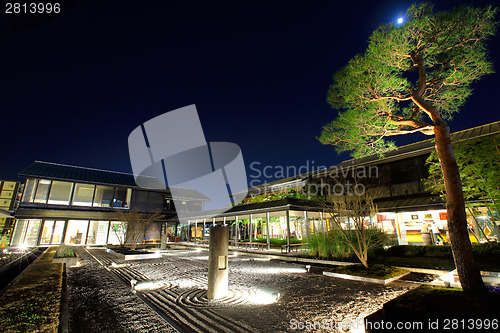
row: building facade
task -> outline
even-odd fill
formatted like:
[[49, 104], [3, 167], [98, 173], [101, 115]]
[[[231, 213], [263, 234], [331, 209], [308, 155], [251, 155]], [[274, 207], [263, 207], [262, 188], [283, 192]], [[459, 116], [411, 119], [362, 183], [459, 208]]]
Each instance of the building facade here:
[[169, 190], [159, 191], [145, 190], [136, 186], [134, 176], [129, 174], [86, 168], [36, 161], [18, 174], [26, 180], [22, 197], [14, 215], [17, 220], [11, 242], [12, 246], [55, 245], [63, 243], [75, 245], [94, 245], [119, 244], [123, 231], [117, 218], [116, 211], [134, 211], [144, 213], [158, 213], [160, 218], [149, 226], [144, 237], [144, 241], [159, 241], [162, 231], [167, 234], [167, 229], [175, 230], [176, 226], [175, 222], [167, 222], [176, 215]]

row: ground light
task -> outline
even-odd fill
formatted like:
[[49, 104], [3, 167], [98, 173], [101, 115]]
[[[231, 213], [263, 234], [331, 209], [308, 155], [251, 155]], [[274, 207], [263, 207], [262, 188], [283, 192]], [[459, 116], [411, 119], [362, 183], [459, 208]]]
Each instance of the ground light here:
[[257, 290], [249, 295], [248, 300], [249, 303], [257, 305], [266, 305], [271, 304], [277, 302], [281, 294], [277, 293], [271, 293], [264, 291]]

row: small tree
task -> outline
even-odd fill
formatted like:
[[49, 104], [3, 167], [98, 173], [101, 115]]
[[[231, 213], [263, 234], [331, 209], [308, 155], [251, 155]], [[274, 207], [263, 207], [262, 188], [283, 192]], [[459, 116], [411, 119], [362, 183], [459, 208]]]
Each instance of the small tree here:
[[[357, 177], [357, 171], [360, 170], [356, 167], [352, 169], [352, 176], [343, 177], [338, 174], [331, 174], [318, 178], [311, 179], [309, 186], [313, 186], [315, 195], [311, 198], [321, 203], [325, 216], [331, 220], [336, 228], [336, 232], [340, 233], [342, 242], [348, 245], [363, 265], [368, 268], [368, 256], [369, 250], [374, 248], [383, 244], [385, 240], [379, 233], [375, 232], [372, 224], [370, 223], [372, 216], [376, 215], [377, 211], [374, 201], [380, 194], [378, 189], [374, 188], [367, 189], [366, 184], [367, 180], [363, 181]], [[338, 236], [334, 240], [329, 238], [329, 241], [338, 241]]]
[[127, 242], [129, 242], [131, 250], [135, 250], [137, 243], [143, 239], [147, 228], [151, 223], [157, 220], [160, 216], [160, 214], [156, 212], [150, 213], [143, 213], [132, 210], [117, 210], [115, 213], [115, 218], [117, 221], [113, 230], [119, 240], [121, 248], [124, 247]]
[[320, 139], [322, 143], [335, 145], [338, 151], [353, 151], [353, 157], [359, 157], [374, 153], [382, 154], [395, 147], [394, 143], [386, 140], [389, 136], [419, 132], [435, 136], [436, 150], [439, 158], [447, 193], [448, 225], [452, 250], [459, 277], [464, 291], [479, 293], [487, 292], [474, 259], [468, 235], [464, 201], [459, 172], [451, 145], [448, 122], [472, 93], [471, 84], [485, 75], [493, 72], [493, 67], [488, 58], [486, 40], [495, 34], [497, 23], [494, 19], [498, 9], [490, 7], [481, 8], [461, 7], [445, 12], [433, 13], [431, 4], [413, 5], [408, 11], [406, 23], [399, 27], [388, 25], [382, 26], [371, 35], [368, 47], [364, 54], [355, 56], [345, 67], [335, 74], [334, 83], [329, 90], [328, 101], [335, 109], [342, 111], [334, 121], [324, 127]]

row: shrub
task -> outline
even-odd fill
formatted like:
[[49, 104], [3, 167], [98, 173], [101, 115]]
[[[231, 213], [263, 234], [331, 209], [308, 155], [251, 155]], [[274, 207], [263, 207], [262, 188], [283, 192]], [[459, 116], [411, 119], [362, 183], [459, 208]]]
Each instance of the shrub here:
[[[270, 238], [270, 241], [271, 247], [280, 247], [287, 244], [287, 239]], [[253, 238], [252, 241], [254, 242], [267, 243], [267, 238]], [[291, 244], [297, 244], [302, 242], [303, 241], [296, 238], [291, 238], [290, 241]], [[241, 241], [245, 242], [249, 242], [251, 240], [248, 238]]]
[[488, 243], [484, 244], [474, 244], [473, 243], [472, 248], [474, 255], [479, 256], [492, 256], [492, 255], [496, 256], [500, 256], [500, 244], [498, 243], [494, 243], [486, 244]]
[[[310, 250], [310, 255], [314, 257], [344, 261], [349, 260], [357, 260], [353, 250], [347, 243], [339, 230], [333, 230], [325, 233], [317, 233], [312, 235], [307, 239], [308, 247]], [[369, 257], [373, 257], [376, 249], [380, 247], [387, 242], [389, 238], [388, 235], [377, 229], [368, 229], [367, 231], [369, 236], [372, 240], [372, 245], [369, 249], [368, 253]], [[357, 244], [357, 241], [355, 232], [346, 230], [346, 234], [353, 242], [353, 244]]]

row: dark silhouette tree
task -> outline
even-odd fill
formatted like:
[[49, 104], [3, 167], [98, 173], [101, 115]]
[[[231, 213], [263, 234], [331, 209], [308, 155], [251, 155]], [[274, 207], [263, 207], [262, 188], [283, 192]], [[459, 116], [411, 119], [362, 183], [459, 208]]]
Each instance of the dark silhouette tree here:
[[465, 292], [482, 293], [486, 290], [473, 256], [467, 228], [464, 200], [459, 172], [450, 141], [450, 130], [447, 123], [472, 93], [471, 84], [485, 75], [493, 72], [493, 66], [488, 57], [486, 41], [495, 33], [497, 23], [495, 19], [497, 8], [488, 7], [482, 8], [460, 7], [444, 12], [433, 12], [431, 4], [414, 5], [408, 10], [406, 23], [400, 26], [386, 25], [379, 27], [369, 39], [369, 45], [364, 54], [357, 55], [343, 68], [334, 75], [334, 82], [329, 91], [328, 101], [339, 113], [338, 117], [324, 127], [319, 139], [322, 143], [335, 145], [338, 152], [351, 151], [354, 158], [376, 153], [381, 154], [395, 147], [394, 143], [386, 140], [389, 136], [419, 132], [435, 136], [436, 149], [443, 173], [447, 195], [448, 225], [452, 250], [460, 281]]

